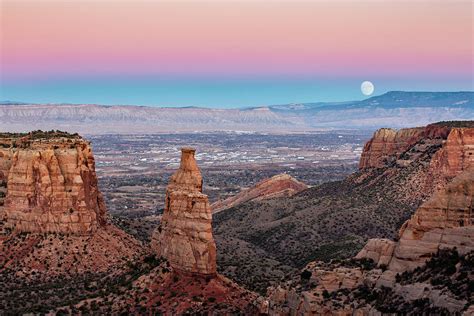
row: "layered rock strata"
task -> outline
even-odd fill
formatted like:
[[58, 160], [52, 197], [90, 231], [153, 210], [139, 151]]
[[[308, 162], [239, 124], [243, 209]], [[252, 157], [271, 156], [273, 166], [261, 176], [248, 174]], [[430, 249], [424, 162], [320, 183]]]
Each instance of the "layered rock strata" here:
[[359, 165], [360, 169], [369, 168], [380, 168], [385, 166], [397, 156], [402, 153], [421, 138], [423, 133], [423, 128], [412, 128], [402, 129], [398, 131], [388, 128], [383, 128], [376, 131], [371, 139], [365, 145], [361, 157]]
[[[434, 257], [443, 256], [443, 252], [456, 250], [456, 255], [471, 258], [474, 250], [474, 217], [473, 213], [474, 189], [474, 130], [471, 122], [449, 122], [430, 125], [423, 129], [410, 129], [397, 132], [385, 129], [378, 131], [365, 147], [360, 166], [361, 170], [353, 179], [363, 179], [368, 175], [377, 174], [381, 177], [402, 176], [411, 171], [408, 189], [411, 195], [417, 195], [419, 190], [431, 195], [401, 227], [397, 241], [386, 239], [370, 239], [362, 250], [351, 260], [329, 263], [313, 262], [305, 266], [307, 281], [293, 279], [269, 290], [270, 315], [338, 314], [343, 315], [370, 315], [389, 310], [393, 312], [416, 308], [420, 311], [438, 313], [469, 313], [469, 301], [463, 293], [467, 278], [472, 278], [472, 271], [466, 271], [464, 266], [471, 259], [464, 259], [452, 267], [447, 277], [442, 270], [447, 269], [446, 261], [438, 266], [425, 264]], [[463, 284], [463, 291], [455, 290], [445, 285], [450, 283]], [[373, 297], [382, 296], [387, 305]], [[425, 273], [424, 279], [418, 276]]]
[[410, 271], [426, 262], [430, 257], [440, 249], [447, 248], [456, 248], [461, 255], [474, 250], [474, 215], [473, 211], [474, 199], [474, 171], [466, 171], [454, 179], [444, 190], [439, 192], [421, 206], [410, 219], [400, 228], [400, 240], [395, 245], [391, 259], [388, 263], [388, 269], [385, 273], [385, 280], [393, 281], [394, 274], [406, 271]]
[[462, 167], [464, 171], [452, 180], [444, 189], [439, 191], [419, 207], [413, 216], [401, 226], [398, 242], [382, 239], [371, 239], [355, 258], [370, 258], [378, 265], [387, 265], [388, 269], [385, 274], [385, 279], [392, 282], [396, 273], [412, 270], [426, 262], [432, 254], [443, 248], [455, 248], [462, 254], [474, 250], [474, 215], [473, 211], [474, 199], [474, 163], [466, 160]]
[[453, 177], [465, 170], [474, 168], [474, 128], [453, 128], [448, 135], [441, 149], [436, 152], [430, 164], [430, 167], [433, 173], [440, 173], [448, 177]]
[[204, 275], [216, 275], [216, 247], [212, 233], [212, 215], [207, 195], [202, 193], [202, 177], [194, 157], [195, 150], [190, 148], [182, 148], [180, 168], [171, 178], [166, 192], [165, 203], [165, 208], [160, 226], [154, 233], [152, 239], [152, 246], [158, 255], [167, 259], [175, 270]]
[[308, 188], [307, 185], [286, 174], [280, 174], [267, 179], [266, 179], [232, 197], [216, 202], [211, 205], [211, 208], [214, 213], [227, 209], [239, 204], [254, 200], [255, 201], [265, 200], [267, 199], [285, 197], [289, 197]]
[[[460, 256], [474, 251], [474, 217], [473, 212], [474, 190], [474, 172], [470, 167], [459, 175], [443, 190], [438, 192], [420, 207], [411, 218], [400, 228], [400, 238], [398, 242], [385, 239], [371, 239], [355, 258], [357, 262], [362, 262], [362, 267], [345, 266], [335, 263], [329, 264], [314, 262], [307, 265], [308, 283], [314, 286], [291, 282], [269, 289], [270, 315], [305, 315], [309, 314], [368, 315], [380, 312], [359, 298], [361, 288], [379, 292], [385, 287], [391, 288], [392, 297], [397, 297], [406, 301], [425, 300], [429, 301], [432, 307], [438, 307], [457, 314], [464, 309], [468, 302], [455, 298], [450, 294], [427, 283], [401, 284], [396, 281], [398, 275], [424, 265], [434, 254], [443, 249], [456, 249]], [[334, 304], [334, 299], [327, 299], [335, 292], [339, 293], [344, 304]], [[364, 259], [371, 259], [377, 268], [364, 268]]]
[[0, 202], [4, 206], [2, 211], [6, 228], [22, 232], [48, 232], [82, 234], [93, 232], [100, 226], [106, 224], [106, 210], [103, 198], [98, 188], [94, 159], [91, 148], [88, 142], [79, 137], [65, 137], [49, 135], [43, 138], [33, 137], [33, 133], [22, 137], [4, 137], [0, 139], [0, 183], [4, 189], [4, 200]]
[[404, 167], [414, 158], [418, 157], [417, 153], [421, 153], [428, 147], [432, 147], [436, 152], [432, 162], [433, 168], [435, 169], [441, 166], [446, 175], [453, 177], [462, 170], [464, 165], [472, 161], [474, 148], [473, 142], [474, 134], [474, 128], [462, 127], [451, 127], [447, 125], [439, 125], [433, 124], [423, 128], [410, 128], [397, 130], [383, 128], [375, 132], [373, 136], [365, 145], [361, 157], [359, 165], [359, 169], [378, 168], [389, 167], [392, 163], [400, 167]]

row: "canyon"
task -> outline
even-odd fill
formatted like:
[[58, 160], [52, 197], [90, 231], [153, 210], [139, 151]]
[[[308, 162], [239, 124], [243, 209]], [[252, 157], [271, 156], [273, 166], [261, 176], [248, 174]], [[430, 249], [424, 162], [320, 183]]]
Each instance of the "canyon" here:
[[384, 129], [377, 131], [365, 147], [361, 159], [360, 169], [383, 168], [391, 165], [406, 166], [406, 163], [398, 163], [406, 151], [421, 141], [425, 143], [432, 139], [442, 139], [441, 147], [432, 157], [428, 169], [432, 177], [448, 181], [444, 187], [440, 188], [401, 226], [397, 240], [383, 239], [370, 239], [361, 251], [351, 260], [333, 260], [329, 262], [315, 261], [306, 265], [300, 276], [268, 290], [270, 314], [279, 315], [283, 314], [300, 315], [312, 314], [365, 315], [376, 313], [417, 313], [422, 312], [471, 314], [472, 294], [468, 288], [473, 276], [470, 260], [474, 254], [473, 202], [474, 198], [474, 129], [469, 124], [462, 127], [434, 126], [418, 129], [395, 131]]
[[[0, 304], [5, 311], [22, 313], [33, 311], [60, 313], [135, 313], [151, 312], [181, 314], [188, 312], [256, 313], [263, 300], [256, 294], [242, 288], [228, 278], [216, 273], [216, 249], [212, 232], [212, 216], [207, 196], [202, 193], [202, 177], [194, 156], [195, 149], [183, 148], [180, 167], [171, 178], [167, 189], [165, 213], [150, 246], [138, 241], [112, 224], [97, 184], [94, 159], [89, 143], [79, 136], [61, 132], [45, 132], [38, 131], [25, 134], [1, 134], [1, 147], [2, 185], [5, 189], [1, 207], [0, 256], [0, 271], [1, 279]], [[21, 293], [27, 304], [18, 304], [15, 293]], [[46, 298], [36, 293], [46, 293], [52, 287], [55, 291]]]
[[339, 315], [420, 312], [469, 314], [472, 310], [472, 264], [474, 257], [473, 203], [474, 195], [474, 122], [442, 122], [422, 127], [397, 130], [385, 129], [377, 130], [364, 147], [359, 164], [359, 170], [342, 180], [309, 186], [286, 174], [280, 174], [251, 186], [232, 197], [210, 204], [194, 148], [183, 147], [178, 165], [168, 181], [164, 196], [164, 211], [148, 242], [139, 241], [114, 225], [113, 216], [108, 213], [99, 187], [91, 145], [77, 134], [38, 131], [24, 134], [0, 134], [0, 304], [3, 309], [18, 313], [36, 312], [113, 314], [125, 312], [134, 314], [151, 313], [180, 314], [199, 313], [292, 315], [335, 314]]
[[[269, 290], [270, 314], [278, 315], [285, 314], [298, 315], [336, 313], [340, 315], [351, 315], [355, 314], [367, 315], [379, 312], [392, 313], [416, 313], [429, 311], [433, 313], [461, 313], [470, 315], [472, 295], [468, 287], [474, 276], [470, 261], [474, 253], [474, 226], [473, 222], [474, 170], [468, 169], [457, 176], [442, 190], [436, 193], [416, 211], [412, 217], [401, 227], [398, 241], [383, 239], [370, 239], [364, 248], [351, 260], [330, 263], [314, 262], [308, 264], [301, 275], [301, 279], [305, 278], [304, 283], [296, 278]], [[442, 256], [453, 257], [454, 261], [441, 263], [436, 274], [430, 273], [429, 268], [435, 266], [431, 260]], [[384, 294], [384, 302], [376, 298]], [[456, 284], [457, 289], [453, 290], [450, 284]], [[423, 277], [412, 277], [424, 273]]]
[[[329, 182], [305, 190], [288, 198], [246, 202], [214, 214], [214, 229], [218, 252], [218, 271], [263, 295], [269, 285], [277, 283], [286, 275], [297, 272], [310, 262], [316, 259], [328, 262], [333, 259], [341, 259], [355, 256], [371, 237], [396, 239], [400, 228], [426, 200], [449, 183], [461, 170], [468, 170], [473, 163], [474, 125], [470, 122], [433, 124], [423, 128], [417, 128], [408, 132], [410, 139], [414, 135], [420, 138], [408, 142], [407, 148], [403, 151], [392, 149], [388, 154], [369, 144], [377, 143], [380, 136], [387, 130], [377, 131], [363, 151], [359, 170], [341, 181]], [[377, 162], [376, 166], [365, 165], [367, 156]], [[381, 148], [394, 148], [392, 139]]]

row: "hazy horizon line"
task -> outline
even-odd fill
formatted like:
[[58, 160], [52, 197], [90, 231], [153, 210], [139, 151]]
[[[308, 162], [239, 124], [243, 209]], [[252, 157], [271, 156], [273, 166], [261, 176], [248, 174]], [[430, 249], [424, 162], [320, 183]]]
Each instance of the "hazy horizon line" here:
[[74, 105], [78, 106], [85, 105], [105, 106], [112, 107], [116, 106], [131, 107], [140, 107], [163, 108], [188, 108], [211, 109], [252, 109], [286, 105], [325, 104], [339, 104], [365, 101], [375, 97], [380, 97], [387, 94], [399, 92], [406, 93], [474, 93], [474, 90], [448, 90], [444, 91], [426, 90], [421, 91], [417, 90], [392, 90], [379, 94], [373, 95], [357, 100], [356, 99], [336, 101], [324, 101], [302, 102], [272, 103], [257, 105], [226, 107], [225, 105], [218, 107], [199, 105], [185, 105], [177, 106], [146, 104], [120, 103], [87, 103], [69, 102], [39, 102], [8, 100], [0, 100], [0, 106], [15, 105]]

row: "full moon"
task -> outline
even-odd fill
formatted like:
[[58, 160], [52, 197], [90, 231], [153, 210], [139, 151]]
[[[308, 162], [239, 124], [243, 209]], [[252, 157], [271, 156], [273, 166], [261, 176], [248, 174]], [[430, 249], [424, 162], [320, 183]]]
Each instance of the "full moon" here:
[[368, 96], [372, 94], [373, 94], [374, 90], [374, 86], [372, 82], [368, 81], [364, 81], [361, 85], [361, 90], [364, 95]]

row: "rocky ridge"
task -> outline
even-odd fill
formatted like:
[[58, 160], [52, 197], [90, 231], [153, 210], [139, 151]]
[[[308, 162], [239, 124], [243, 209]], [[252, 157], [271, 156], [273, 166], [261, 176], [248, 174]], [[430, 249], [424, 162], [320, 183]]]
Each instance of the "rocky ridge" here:
[[212, 212], [215, 213], [249, 201], [260, 201], [268, 199], [288, 197], [292, 196], [308, 188], [307, 185], [286, 174], [279, 174], [258, 183], [254, 186], [245, 190], [234, 196], [216, 202], [211, 205]]
[[[385, 264], [388, 268], [379, 283], [384, 284], [393, 282], [396, 273], [411, 271], [425, 263], [430, 257], [440, 249], [455, 248], [462, 255], [474, 250], [474, 214], [473, 210], [474, 200], [474, 162], [470, 168], [458, 176], [443, 190], [437, 193], [420, 207], [410, 219], [401, 227], [399, 241], [384, 249], [375, 248], [371, 254], [365, 247], [355, 258], [370, 258], [379, 266]], [[370, 240], [371, 244], [389, 241]]]

